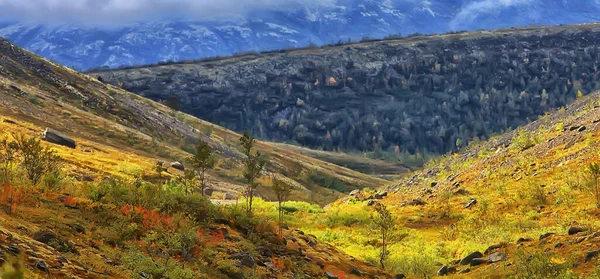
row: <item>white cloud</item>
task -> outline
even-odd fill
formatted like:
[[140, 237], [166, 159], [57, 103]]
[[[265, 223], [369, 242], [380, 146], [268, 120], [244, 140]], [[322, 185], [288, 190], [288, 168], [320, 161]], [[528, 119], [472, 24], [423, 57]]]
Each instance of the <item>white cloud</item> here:
[[479, 17], [488, 14], [492, 14], [502, 10], [509, 7], [518, 6], [525, 6], [531, 4], [535, 2], [535, 0], [482, 0], [480, 1], [474, 1], [462, 7], [462, 8], [452, 20], [450, 23], [450, 27], [455, 30], [466, 24], [472, 23], [474, 21]]
[[61, 23], [70, 22], [88, 24], [116, 25], [120, 24], [146, 20], [156, 20], [175, 17], [193, 20], [217, 20], [241, 17], [256, 10], [290, 10], [321, 5], [332, 5], [336, 0], [0, 0], [0, 19], [7, 21], [12, 21], [42, 23]]

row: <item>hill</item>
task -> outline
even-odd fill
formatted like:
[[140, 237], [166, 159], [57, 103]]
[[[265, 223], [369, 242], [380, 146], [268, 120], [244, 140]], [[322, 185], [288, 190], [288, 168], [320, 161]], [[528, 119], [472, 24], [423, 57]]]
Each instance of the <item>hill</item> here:
[[382, 240], [370, 230], [370, 214], [378, 204], [384, 204], [397, 219], [396, 239], [389, 248], [390, 258], [386, 262], [389, 271], [403, 273], [409, 278], [431, 278], [439, 274], [448, 274], [450, 278], [599, 278], [598, 259], [600, 229], [597, 219], [600, 209], [600, 200], [597, 195], [600, 157], [600, 92], [595, 92], [516, 130], [493, 138], [485, 142], [475, 143], [457, 153], [429, 162], [426, 167], [384, 188], [387, 194], [374, 198], [374, 192], [364, 191], [356, 193], [329, 206], [322, 212], [310, 215], [305, 214], [291, 215], [290, 219], [299, 222], [302, 229], [358, 258], [377, 263]]
[[[228, 10], [227, 18], [213, 18], [223, 14], [222, 8], [216, 8], [209, 3], [190, 5], [188, 10], [183, 11], [175, 5], [167, 4], [161, 8], [177, 19], [163, 19], [164, 14], [148, 19], [148, 15], [158, 8], [136, 2], [129, 7], [140, 14], [123, 14], [111, 4], [98, 4], [92, 8], [99, 12], [83, 18], [74, 12], [75, 21], [64, 24], [49, 21], [57, 16], [55, 10], [49, 11], [47, 17], [36, 17], [34, 23], [27, 22], [27, 14], [9, 5], [0, 16], [0, 35], [27, 49], [54, 61], [81, 70], [99, 67], [116, 67], [230, 55], [247, 51], [260, 51], [325, 44], [400, 35], [443, 33], [451, 31], [506, 28], [518, 26], [572, 24], [600, 21], [600, 4], [594, 0], [538, 0], [516, 1], [436, 0], [421, 1], [399, 0], [335, 0], [329, 1], [253, 3], [242, 8], [247, 13], [235, 14]], [[67, 8], [77, 11], [88, 5]], [[227, 7], [235, 4], [231, 1], [221, 5]], [[69, 4], [56, 4], [60, 7]]]
[[121, 84], [127, 90], [236, 131], [248, 129], [261, 138], [282, 142], [292, 142], [315, 149], [369, 152], [371, 156], [418, 165], [431, 156], [457, 150], [474, 140], [482, 140], [528, 123], [544, 113], [570, 103], [579, 95], [585, 95], [597, 89], [600, 76], [596, 68], [600, 53], [597, 48], [600, 29], [599, 23], [572, 26], [538, 27], [414, 37], [329, 47], [243, 55], [223, 58], [95, 72], [90, 73], [113, 85]]
[[[240, 197], [240, 188], [243, 184], [241, 166], [242, 153], [238, 149], [238, 134], [171, 109], [48, 61], [0, 39], [0, 140], [8, 140], [0, 149], [1, 168], [0, 181], [0, 259], [11, 264], [2, 267], [3, 277], [22, 270], [27, 278], [269, 278], [275, 276], [290, 278], [295, 274], [305, 274], [315, 278], [341, 272], [349, 273], [354, 266], [371, 275], [387, 276], [384, 272], [357, 260], [301, 231], [286, 228], [279, 234], [275, 232], [274, 218], [261, 215], [247, 216], [235, 200], [223, 201], [224, 194]], [[340, 191], [383, 185], [386, 181], [302, 155], [267, 142], [257, 142], [257, 148], [267, 154], [269, 162], [257, 194], [269, 198], [271, 177], [275, 176], [294, 187], [290, 199], [326, 203], [342, 195]], [[196, 193], [188, 194], [179, 178], [183, 173], [173, 167], [157, 173], [154, 167], [158, 159], [168, 162], [178, 160], [184, 162], [200, 138], [218, 152], [219, 163], [209, 174], [209, 186], [214, 190], [212, 203]], [[63, 145], [43, 141], [37, 150], [36, 141], [47, 126], [58, 131], [74, 140]], [[295, 202], [288, 205], [300, 212], [309, 206], [305, 202]], [[36, 172], [41, 175], [38, 184], [31, 178]], [[232, 204], [218, 207], [213, 203]]]

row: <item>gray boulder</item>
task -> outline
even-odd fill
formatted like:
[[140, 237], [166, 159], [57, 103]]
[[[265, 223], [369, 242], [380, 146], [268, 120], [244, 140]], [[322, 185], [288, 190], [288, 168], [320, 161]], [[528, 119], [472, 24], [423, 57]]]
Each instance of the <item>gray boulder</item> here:
[[488, 263], [494, 263], [502, 261], [505, 259], [506, 259], [506, 254], [501, 252], [494, 252], [488, 256]]
[[482, 253], [477, 251], [477, 252], [472, 253], [463, 258], [459, 263], [461, 265], [469, 265], [473, 259], [478, 258], [482, 258], [483, 256], [483, 254]]
[[183, 171], [185, 170], [185, 168], [183, 164], [181, 162], [175, 161], [176, 162], [172, 162], [168, 165], [173, 168], [176, 169]]
[[204, 189], [203, 192], [206, 197], [211, 197], [214, 192], [214, 189], [208, 187]]
[[230, 193], [224, 193], [223, 196], [223, 198], [221, 199], [226, 200], [234, 200], [238, 198], [234, 195]]
[[73, 140], [67, 136], [55, 130], [50, 128], [46, 128], [42, 135], [42, 139], [46, 141], [64, 146], [71, 148], [76, 148], [76, 144], [74, 140]]

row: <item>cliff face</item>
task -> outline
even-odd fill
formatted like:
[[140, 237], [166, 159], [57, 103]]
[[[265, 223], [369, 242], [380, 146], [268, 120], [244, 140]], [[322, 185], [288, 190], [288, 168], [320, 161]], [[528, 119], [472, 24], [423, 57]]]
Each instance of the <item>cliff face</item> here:
[[483, 139], [530, 122], [551, 109], [560, 107], [598, 88], [597, 65], [600, 53], [596, 46], [600, 41], [600, 25], [589, 25], [502, 30], [491, 32], [476, 32], [365, 43], [318, 49], [307, 49], [288, 52], [238, 56], [229, 58], [92, 73], [113, 84], [122, 83], [123, 88], [149, 98], [160, 101], [211, 122], [239, 131], [247, 129], [265, 139], [280, 141], [293, 141], [314, 148], [410, 153], [425, 152], [444, 153], [459, 148], [475, 138]]

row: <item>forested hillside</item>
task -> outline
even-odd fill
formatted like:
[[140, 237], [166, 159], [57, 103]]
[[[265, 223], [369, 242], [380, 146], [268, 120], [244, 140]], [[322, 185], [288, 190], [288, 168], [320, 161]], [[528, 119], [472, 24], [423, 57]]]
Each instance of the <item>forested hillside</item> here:
[[408, 38], [325, 48], [243, 55], [234, 57], [93, 73], [106, 81], [204, 119], [238, 131], [247, 129], [265, 139], [298, 143], [312, 148], [372, 151], [405, 154], [443, 153], [457, 149], [474, 139], [483, 139], [529, 122], [553, 108], [560, 107], [597, 88], [600, 33], [600, 25], [586, 25], [502, 30]]

